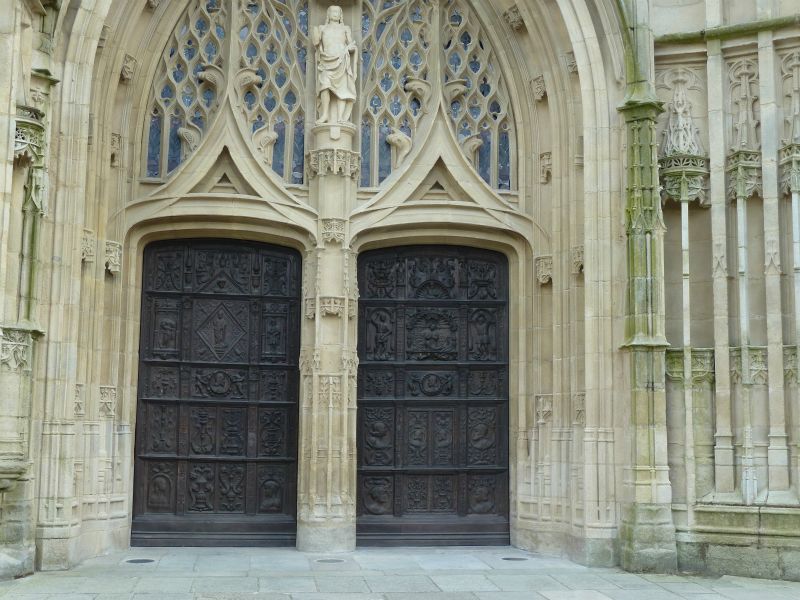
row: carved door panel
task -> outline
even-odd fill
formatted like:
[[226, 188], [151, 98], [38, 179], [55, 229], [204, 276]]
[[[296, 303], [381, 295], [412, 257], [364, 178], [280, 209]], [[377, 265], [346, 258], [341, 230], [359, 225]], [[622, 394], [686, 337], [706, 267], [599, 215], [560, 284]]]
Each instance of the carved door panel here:
[[207, 545], [294, 544], [295, 533], [297, 452], [300, 257], [292, 250], [248, 242], [203, 240], [152, 243], [145, 249], [135, 455], [135, 480], [132, 537], [133, 545]]
[[358, 535], [360, 543], [385, 544], [505, 544], [509, 542], [508, 459], [508, 350], [507, 261], [503, 255], [489, 251], [449, 246], [418, 246], [366, 252], [359, 259], [360, 310], [359, 319]]

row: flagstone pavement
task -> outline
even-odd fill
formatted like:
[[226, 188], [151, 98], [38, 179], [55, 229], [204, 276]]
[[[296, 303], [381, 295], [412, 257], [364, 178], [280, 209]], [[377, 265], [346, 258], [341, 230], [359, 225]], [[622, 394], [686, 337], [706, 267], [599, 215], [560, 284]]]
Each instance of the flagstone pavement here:
[[11, 582], [0, 582], [0, 600], [377, 600], [790, 600], [800, 600], [800, 583], [730, 577], [682, 575], [636, 575], [616, 569], [586, 568], [562, 559], [533, 554], [507, 547], [473, 548], [432, 548], [360, 549], [352, 553], [337, 555], [311, 555], [288, 549], [137, 548], [84, 562], [70, 571], [41, 573]]

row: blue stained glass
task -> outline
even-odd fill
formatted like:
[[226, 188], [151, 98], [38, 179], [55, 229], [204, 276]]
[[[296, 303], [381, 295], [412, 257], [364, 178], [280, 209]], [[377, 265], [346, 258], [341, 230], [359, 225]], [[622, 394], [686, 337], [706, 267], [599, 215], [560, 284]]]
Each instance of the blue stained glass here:
[[398, 52], [395, 52], [391, 58], [391, 62], [392, 66], [396, 69], [400, 69], [402, 65], [402, 59]]
[[385, 72], [381, 80], [380, 85], [384, 92], [387, 92], [393, 87], [394, 83], [389, 74]]
[[164, 100], [169, 100], [175, 97], [175, 92], [173, 88], [170, 84], [165, 84], [163, 88], [162, 87], [161, 98]]
[[488, 97], [491, 92], [491, 86], [486, 78], [485, 77], [479, 87], [480, 92], [484, 97]]
[[304, 75], [306, 73], [307, 65], [307, 50], [298, 40], [297, 49], [297, 54], [298, 62], [300, 66]]
[[209, 41], [206, 45], [205, 49], [205, 53], [210, 62], [215, 57], [218, 51], [217, 45]]
[[280, 67], [277, 72], [275, 78], [276, 83], [279, 87], [283, 87], [287, 80], [287, 75], [283, 67]]
[[387, 25], [387, 21], [383, 21], [377, 25], [375, 37], [377, 41], [381, 41], [380, 40], [385, 30]]
[[500, 131], [499, 140], [498, 178], [498, 189], [511, 190], [510, 173], [510, 138], [508, 130]]
[[208, 0], [207, 4], [206, 5], [206, 10], [209, 12], [214, 12], [219, 10], [218, 0]]
[[178, 133], [179, 128], [182, 126], [182, 120], [176, 115], [172, 115], [170, 119], [170, 128], [168, 142], [168, 166], [167, 171], [171, 172], [181, 164], [182, 160], [182, 148], [181, 139]]
[[292, 112], [297, 102], [297, 98], [294, 92], [290, 89], [286, 94], [284, 98], [284, 101], [289, 111]]
[[257, 34], [261, 41], [264, 41], [269, 32], [269, 27], [267, 23], [263, 21], [260, 21], [256, 29]]
[[267, 77], [266, 72], [263, 67], [259, 66], [260, 67], [256, 70], [256, 74], [260, 77], [261, 81], [256, 85], [260, 88], [262, 87], [264, 82], [265, 82]]
[[280, 13], [282, 17], [282, 21], [286, 30], [290, 36], [293, 32], [293, 26], [289, 18]]
[[453, 119], [456, 120], [459, 118], [461, 112], [462, 106], [460, 102], [456, 100], [451, 103], [451, 114]]
[[281, 116], [277, 118], [274, 127], [274, 132], [278, 135], [273, 147], [273, 169], [279, 176], [283, 177], [284, 173], [284, 160], [286, 141], [286, 124]]
[[415, 97], [413, 97], [409, 103], [410, 109], [412, 113], [415, 117], [418, 116], [421, 110], [421, 104], [420, 100]]
[[412, 66], [415, 71], [419, 69], [422, 64], [422, 57], [419, 52], [415, 51], [410, 54], [409, 60]]
[[203, 19], [198, 19], [196, 23], [195, 28], [197, 32], [199, 37], [203, 37], [208, 31], [209, 26], [208, 22]]
[[195, 79], [199, 84], [199, 79], [197, 78], [198, 74], [204, 71], [204, 68], [202, 63], [201, 62], [197, 62], [192, 69], [192, 72], [195, 77]]
[[480, 71], [481, 67], [481, 63], [477, 56], [474, 56], [470, 62], [469, 65], [472, 72], [476, 74]]
[[205, 88], [202, 93], [203, 101], [206, 107], [211, 107], [212, 103], [213, 103], [215, 98], [215, 94], [214, 90], [210, 88]]
[[185, 72], [183, 69], [183, 65], [179, 63], [175, 67], [172, 74], [175, 81], [179, 84], [185, 77]]
[[[176, 49], [175, 47], [171, 47], [169, 51], [169, 57], [171, 58], [175, 55], [176, 51]], [[191, 43], [191, 40], [190, 41]]]
[[270, 112], [274, 110], [277, 104], [277, 101], [272, 91], [270, 90], [265, 97], [263, 103], [266, 109]]
[[408, 120], [404, 119], [399, 128], [399, 129], [409, 137], [412, 137], [412, 133], [410, 125]]
[[461, 43], [463, 46], [465, 51], [467, 51], [472, 42], [472, 40], [471, 36], [468, 31], [467, 33], [466, 31], [461, 35], [460, 39]]
[[476, 103], [470, 106], [469, 111], [472, 118], [477, 120], [480, 116], [482, 110], [480, 105]]
[[187, 108], [191, 106], [195, 99], [194, 89], [188, 85], [183, 88], [181, 98], [183, 103]]
[[485, 127], [480, 131], [480, 138], [483, 142], [478, 151], [478, 170], [480, 175], [485, 181], [491, 185], [492, 139], [492, 131]]
[[457, 52], [452, 52], [449, 58], [449, 63], [454, 73], [458, 73], [462, 64], [462, 60]]
[[308, 35], [309, 28], [308, 25], [308, 5], [304, 4], [298, 13], [298, 17], [300, 32], [301, 30], [304, 35]]
[[244, 41], [249, 33], [249, 27], [245, 25], [240, 29], [239, 36], [241, 41]]
[[361, 135], [361, 187], [369, 187], [371, 183], [371, 149], [372, 127], [367, 121], [362, 122]]
[[215, 30], [217, 35], [220, 39], [224, 39], [225, 35], [225, 31], [223, 27], [219, 24], [216, 24], [216, 26]]
[[283, 39], [283, 33], [280, 28], [276, 28], [274, 34], [275, 32], [275, 37], [280, 41], [284, 40]]
[[379, 54], [377, 58], [376, 63], [375, 65], [376, 69], [381, 69], [385, 63], [385, 59], [383, 55]]
[[361, 25], [362, 29], [362, 34], [365, 38], [369, 33], [371, 25], [371, 21], [370, 17], [368, 13], [364, 12], [362, 15]]
[[247, 7], [248, 12], [250, 12], [250, 14], [254, 16], [258, 14], [259, 10], [259, 5], [255, 2], [250, 2]]
[[423, 18], [421, 8], [422, 7], [416, 6], [412, 9], [411, 16], [410, 14], [412, 22], [417, 23], [422, 22]]
[[391, 160], [391, 147], [387, 140], [388, 136], [393, 132], [386, 119], [379, 126], [379, 153], [378, 176], [378, 183], [382, 183], [390, 174], [392, 169]]
[[246, 56], [251, 63], [258, 55], [258, 48], [252, 43], [247, 46], [246, 51]]
[[402, 110], [402, 104], [398, 96], [394, 96], [389, 103], [389, 107], [390, 111], [395, 117], [399, 115]]
[[461, 123], [459, 130], [458, 135], [460, 142], [472, 136], [473, 133], [467, 121], [466, 120]]
[[252, 124], [252, 131], [254, 132], [264, 127], [266, 124], [261, 114], [259, 114]]
[[454, 10], [451, 14], [450, 19], [450, 23], [453, 25], [458, 26], [462, 24], [463, 19], [459, 11], [458, 10]]
[[147, 177], [156, 177], [160, 176], [161, 164], [162, 119], [161, 114], [155, 110], [150, 119], [147, 162]]
[[256, 98], [255, 94], [251, 91], [247, 91], [244, 96], [244, 101], [247, 106], [248, 110], [252, 110], [256, 103]]
[[202, 130], [205, 129], [205, 121], [200, 111], [196, 110], [194, 114], [191, 119], [192, 123]]
[[409, 28], [405, 28], [401, 31], [400, 38], [404, 47], [408, 48], [409, 44], [413, 41], [413, 36]]
[[294, 141], [292, 151], [292, 171], [291, 175], [292, 183], [299, 184], [303, 184], [304, 170], [304, 138], [305, 130], [304, 121], [302, 116], [295, 121], [294, 134]]
[[369, 102], [369, 105], [373, 113], [377, 115], [383, 105], [383, 100], [381, 100], [381, 97], [375, 94]]
[[501, 107], [497, 101], [493, 101], [490, 105], [489, 110], [489, 112], [493, 119], [497, 120], [498, 117], [501, 111]]
[[266, 53], [266, 58], [267, 62], [271, 65], [276, 62], [278, 56], [274, 44], [271, 44]]

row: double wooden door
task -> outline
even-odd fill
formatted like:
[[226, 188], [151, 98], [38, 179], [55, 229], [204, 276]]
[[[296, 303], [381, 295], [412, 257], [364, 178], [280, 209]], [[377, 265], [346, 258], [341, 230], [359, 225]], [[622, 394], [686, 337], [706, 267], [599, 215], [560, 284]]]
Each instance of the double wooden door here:
[[509, 543], [508, 454], [508, 353], [507, 260], [500, 253], [449, 246], [416, 246], [363, 253], [359, 259], [360, 303], [359, 307], [358, 542], [387, 545], [416, 544], [505, 544]]
[[132, 539], [133, 545], [293, 545], [296, 528], [300, 256], [290, 249], [240, 241], [184, 240], [151, 244], [145, 249], [135, 459], [135, 481]]

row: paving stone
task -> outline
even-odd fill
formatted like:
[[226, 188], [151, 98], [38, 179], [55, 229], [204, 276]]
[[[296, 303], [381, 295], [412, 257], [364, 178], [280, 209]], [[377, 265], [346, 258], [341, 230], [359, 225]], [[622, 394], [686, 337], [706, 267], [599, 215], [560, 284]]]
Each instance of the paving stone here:
[[609, 597], [602, 592], [591, 590], [571, 590], [569, 591], [542, 591], [541, 594], [542, 595], [549, 600], [610, 600]]
[[263, 592], [284, 592], [288, 593], [297, 592], [314, 592], [318, 591], [315, 579], [311, 577], [259, 577], [259, 589]]
[[461, 574], [463, 575], [450, 575], [446, 576], [438, 575], [431, 575], [432, 580], [442, 591], [463, 591], [467, 592], [488, 591], [497, 591], [501, 589], [492, 582], [488, 580], [485, 576]]
[[551, 577], [562, 584], [569, 589], [578, 590], [593, 590], [618, 589], [619, 586], [599, 576], [584, 573], [562, 574], [552, 574]]
[[134, 592], [139, 593], [149, 593], [158, 592], [163, 593], [186, 592], [190, 592], [193, 581], [192, 577], [186, 577], [174, 578], [176, 577], [149, 576], [140, 578], [134, 588]]
[[356, 592], [361, 593], [365, 593], [370, 591], [363, 577], [316, 577], [316, 583], [319, 592], [343, 593], [344, 592], [352, 593]]
[[492, 574], [487, 575], [488, 579], [498, 587], [501, 591], [533, 591], [540, 592], [543, 590], [566, 590], [567, 588], [559, 582], [552, 578], [544, 575], [525, 575], [506, 573]]
[[204, 576], [195, 578], [192, 587], [192, 591], [197, 592], [254, 592], [258, 591], [258, 578], [222, 577]]
[[439, 590], [429, 577], [423, 576], [398, 576], [370, 576], [365, 579], [369, 588], [373, 592], [435, 592]]

